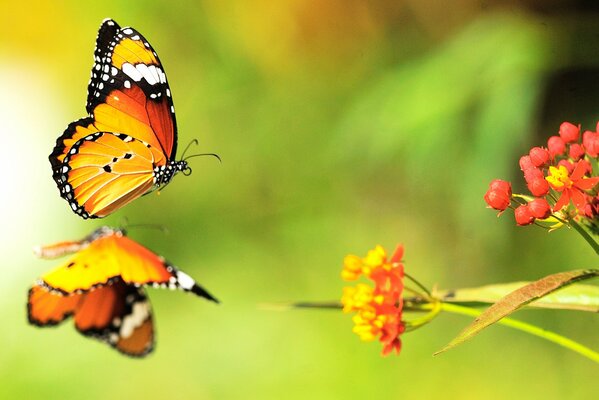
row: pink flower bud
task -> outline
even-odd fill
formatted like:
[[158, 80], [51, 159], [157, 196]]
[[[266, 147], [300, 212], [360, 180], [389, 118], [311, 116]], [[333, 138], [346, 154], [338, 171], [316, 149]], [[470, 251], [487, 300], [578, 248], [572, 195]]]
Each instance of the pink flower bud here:
[[514, 214], [517, 224], [520, 226], [528, 225], [533, 223], [535, 218], [534, 217], [531, 212], [530, 208], [526, 205], [522, 205], [515, 209]]
[[563, 139], [559, 136], [551, 136], [548, 140], [547, 145], [549, 153], [552, 158], [555, 158], [556, 156], [564, 154], [566, 149], [566, 145]]
[[568, 122], [565, 122], [560, 125], [559, 134], [562, 139], [567, 143], [575, 142], [578, 140], [580, 131], [580, 126], [576, 126]]
[[536, 218], [541, 219], [545, 219], [551, 215], [551, 208], [549, 204], [545, 199], [541, 198], [537, 198], [529, 202], [528, 206], [532, 215]]
[[541, 167], [547, 164], [550, 158], [550, 154], [548, 150], [541, 147], [533, 147], [529, 153], [530, 159], [532, 163], [535, 167]]
[[586, 151], [589, 156], [594, 158], [598, 157], [599, 153], [599, 133], [588, 131], [583, 132], [583, 145]]

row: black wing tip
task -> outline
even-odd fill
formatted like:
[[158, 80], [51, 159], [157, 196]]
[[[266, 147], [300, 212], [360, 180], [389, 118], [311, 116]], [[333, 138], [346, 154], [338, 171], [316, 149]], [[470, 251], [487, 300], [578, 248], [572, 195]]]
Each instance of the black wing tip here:
[[196, 284], [192, 287], [191, 292], [193, 293], [208, 300], [212, 301], [218, 304], [221, 302], [206, 290], [197, 284]]

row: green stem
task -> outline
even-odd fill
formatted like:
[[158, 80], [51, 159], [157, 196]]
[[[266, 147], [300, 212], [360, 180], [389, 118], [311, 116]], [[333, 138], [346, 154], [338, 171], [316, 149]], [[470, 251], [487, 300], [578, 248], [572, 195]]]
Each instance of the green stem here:
[[429, 290], [422, 284], [420, 282], [410, 275], [404, 272], [404, 276], [409, 279], [419, 287], [419, 288], [425, 292], [429, 299], [431, 298], [431, 294]]
[[599, 245], [583, 227], [573, 220], [571, 220], [567, 223], [571, 226], [588, 242], [598, 255], [599, 255]]
[[[581, 355], [595, 362], [599, 363], [599, 353], [596, 352], [585, 346], [570, 339], [555, 333], [524, 322], [508, 318], [503, 318], [496, 323], [514, 328], [549, 341], [564, 347]], [[451, 313], [465, 315], [474, 317], [478, 317], [483, 311], [476, 310], [471, 308], [443, 302], [441, 305], [441, 309]]]
[[442, 309], [442, 302], [438, 301], [433, 302], [435, 303], [428, 303], [427, 306], [430, 305], [430, 307], [426, 307], [426, 309], [431, 309], [428, 313], [422, 317], [410, 320], [405, 321], [406, 326], [409, 330], [413, 330], [418, 328], [430, 322], [439, 314]]

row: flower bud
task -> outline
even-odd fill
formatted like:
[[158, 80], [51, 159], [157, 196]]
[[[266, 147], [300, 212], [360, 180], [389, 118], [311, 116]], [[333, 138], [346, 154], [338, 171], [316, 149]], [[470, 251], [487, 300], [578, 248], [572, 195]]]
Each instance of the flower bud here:
[[542, 219], [548, 218], [551, 214], [551, 208], [549, 204], [545, 199], [541, 198], [537, 198], [529, 202], [528, 205], [531, 213], [535, 218]]
[[512, 193], [511, 183], [503, 180], [498, 179], [494, 179], [489, 185], [490, 189], [502, 191], [507, 192], [510, 197]]
[[544, 177], [543, 172], [539, 169], [535, 167], [531, 168], [529, 168], [525, 170], [524, 171], [524, 178], [527, 183], [530, 183], [538, 179], [543, 179]]
[[509, 205], [511, 201], [511, 196], [505, 191], [493, 189], [489, 189], [486, 193], [484, 197], [485, 202], [492, 208], [499, 211], [504, 211]]
[[550, 158], [550, 154], [548, 150], [541, 147], [533, 147], [529, 153], [530, 159], [532, 163], [535, 167], [541, 167], [547, 164]]
[[561, 155], [565, 153], [566, 149], [566, 145], [564, 140], [559, 136], [551, 136], [548, 140], [547, 145], [550, 155], [554, 159], [557, 155]]
[[599, 133], [597, 132], [585, 131], [583, 134], [583, 145], [586, 151], [589, 156], [594, 158], [598, 157], [599, 153]]
[[541, 197], [546, 195], [549, 191], [549, 184], [544, 177], [540, 177], [527, 182], [527, 186], [530, 192], [536, 197]]
[[520, 169], [523, 171], [525, 171], [530, 168], [534, 168], [535, 166], [532, 162], [531, 157], [528, 155], [524, 155], [526, 156], [522, 156], [519, 161]]
[[580, 131], [580, 126], [576, 126], [568, 122], [565, 122], [560, 125], [559, 134], [562, 139], [567, 143], [575, 142], [578, 140]]
[[569, 157], [576, 161], [583, 157], [585, 153], [585, 149], [584, 148], [581, 144], [577, 143], [574, 143], [570, 145], [569, 152]]
[[515, 209], [514, 214], [516, 221], [519, 226], [523, 226], [528, 225], [533, 223], [535, 218], [534, 217], [531, 212], [530, 208], [526, 205], [522, 205]]

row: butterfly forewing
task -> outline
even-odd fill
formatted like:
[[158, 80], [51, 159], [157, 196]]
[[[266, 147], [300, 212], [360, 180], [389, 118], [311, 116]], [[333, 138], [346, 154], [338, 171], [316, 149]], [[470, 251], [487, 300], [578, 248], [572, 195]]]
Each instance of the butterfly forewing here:
[[[217, 301], [214, 297], [202, 288], [189, 276], [168, 263], [162, 258], [136, 242], [123, 235], [121, 231], [115, 230], [94, 240], [86, 247], [76, 253], [62, 265], [42, 276], [41, 281], [45, 286], [64, 294], [81, 293], [107, 284], [118, 278], [123, 280], [126, 284], [162, 286], [191, 292], [210, 300]], [[101, 228], [108, 232], [108, 228]]]
[[[105, 20], [99, 31], [95, 53], [95, 62], [92, 68], [92, 75], [88, 88], [87, 112], [99, 123], [112, 128], [108, 131], [126, 133], [162, 149], [167, 158], [172, 159], [176, 152], [176, 122], [171, 94], [163, 67], [155, 51], [146, 39], [134, 29], [129, 27], [121, 28], [112, 20]], [[144, 130], [130, 130], [132, 121], [126, 118], [122, 114], [106, 111], [108, 105], [147, 126]], [[101, 125], [99, 129], [106, 130]], [[149, 129], [150, 133], [144, 131]]]

